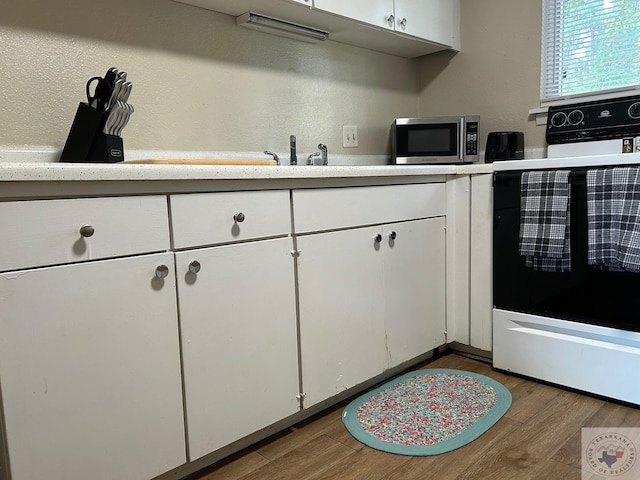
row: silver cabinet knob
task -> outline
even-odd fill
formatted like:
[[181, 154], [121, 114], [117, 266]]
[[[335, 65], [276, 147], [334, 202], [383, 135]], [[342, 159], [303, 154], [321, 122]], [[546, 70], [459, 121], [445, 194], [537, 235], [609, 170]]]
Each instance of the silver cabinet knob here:
[[407, 23], [407, 19], [405, 18], [403, 18], [400, 22], [400, 26], [401, 26], [404, 31], [406, 28]]
[[197, 261], [193, 260], [195, 261], [190, 262], [189, 267], [189, 272], [193, 274], [197, 274], [200, 270], [201, 268], [201, 264]]
[[245, 220], [245, 216], [244, 213], [240, 212], [238, 213], [236, 213], [233, 218], [235, 222], [240, 223], [241, 223]]
[[376, 243], [380, 243], [382, 240], [382, 235], [380, 234], [378, 234], [374, 236], [374, 240]]
[[167, 277], [169, 273], [169, 268], [165, 265], [160, 265], [156, 268], [155, 272], [155, 276], [160, 279], [163, 279]]
[[394, 23], [395, 19], [393, 14], [390, 14], [387, 20], [388, 26], [392, 28], [394, 25]]
[[390, 240], [395, 240], [397, 237], [397, 233], [394, 231], [390, 231], [392, 232], [388, 233], [388, 236]]
[[84, 225], [80, 228], [79, 232], [82, 237], [88, 238], [92, 236], [95, 232], [95, 230], [93, 226], [89, 225]]

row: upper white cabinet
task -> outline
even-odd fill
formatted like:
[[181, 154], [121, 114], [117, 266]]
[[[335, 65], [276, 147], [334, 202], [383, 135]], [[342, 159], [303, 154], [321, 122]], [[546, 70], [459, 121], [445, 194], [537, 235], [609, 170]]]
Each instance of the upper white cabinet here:
[[459, 2], [448, 0], [353, 0], [347, 2], [342, 0], [314, 0], [314, 8], [362, 22], [385, 30], [389, 30], [415, 37], [419, 39], [438, 43], [451, 48], [459, 48]]
[[394, 28], [398, 32], [435, 42], [454, 48], [459, 48], [459, 2], [448, 0], [395, 0], [394, 21]]
[[314, 8], [379, 27], [387, 29], [393, 30], [394, 26], [394, 0], [352, 0], [348, 1], [340, 0], [314, 0]]
[[250, 11], [267, 15], [323, 30], [329, 32], [329, 40], [357, 46], [406, 58], [412, 58], [448, 49], [460, 50], [460, 0], [259, 0], [173, 0], [178, 2], [200, 7], [234, 16], [238, 16]]

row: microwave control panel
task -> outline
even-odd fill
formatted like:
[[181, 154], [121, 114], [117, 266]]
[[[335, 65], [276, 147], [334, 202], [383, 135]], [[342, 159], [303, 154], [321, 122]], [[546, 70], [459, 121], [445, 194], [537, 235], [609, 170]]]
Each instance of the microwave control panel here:
[[467, 122], [466, 125], [465, 140], [466, 150], [465, 155], [478, 155], [478, 122]]

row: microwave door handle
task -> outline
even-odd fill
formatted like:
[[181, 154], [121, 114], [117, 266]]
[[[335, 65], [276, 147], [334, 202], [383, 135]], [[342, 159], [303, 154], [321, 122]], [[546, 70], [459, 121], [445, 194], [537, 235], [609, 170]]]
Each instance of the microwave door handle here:
[[459, 122], [458, 125], [459, 133], [458, 131], [459, 137], [459, 152], [458, 156], [460, 161], [464, 161], [465, 145], [465, 134], [464, 136], [465, 128], [465, 119], [466, 118], [462, 117]]

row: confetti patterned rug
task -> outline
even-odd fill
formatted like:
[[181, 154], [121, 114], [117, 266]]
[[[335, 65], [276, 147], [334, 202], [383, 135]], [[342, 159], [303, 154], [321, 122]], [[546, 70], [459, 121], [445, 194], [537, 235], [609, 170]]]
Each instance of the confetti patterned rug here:
[[511, 406], [511, 394], [503, 385], [488, 377], [465, 371], [446, 369], [427, 369], [408, 373], [392, 380], [352, 401], [344, 410], [342, 420], [349, 432], [359, 441], [373, 448], [395, 454], [420, 456], [441, 454], [458, 448], [478, 438], [499, 420]]

